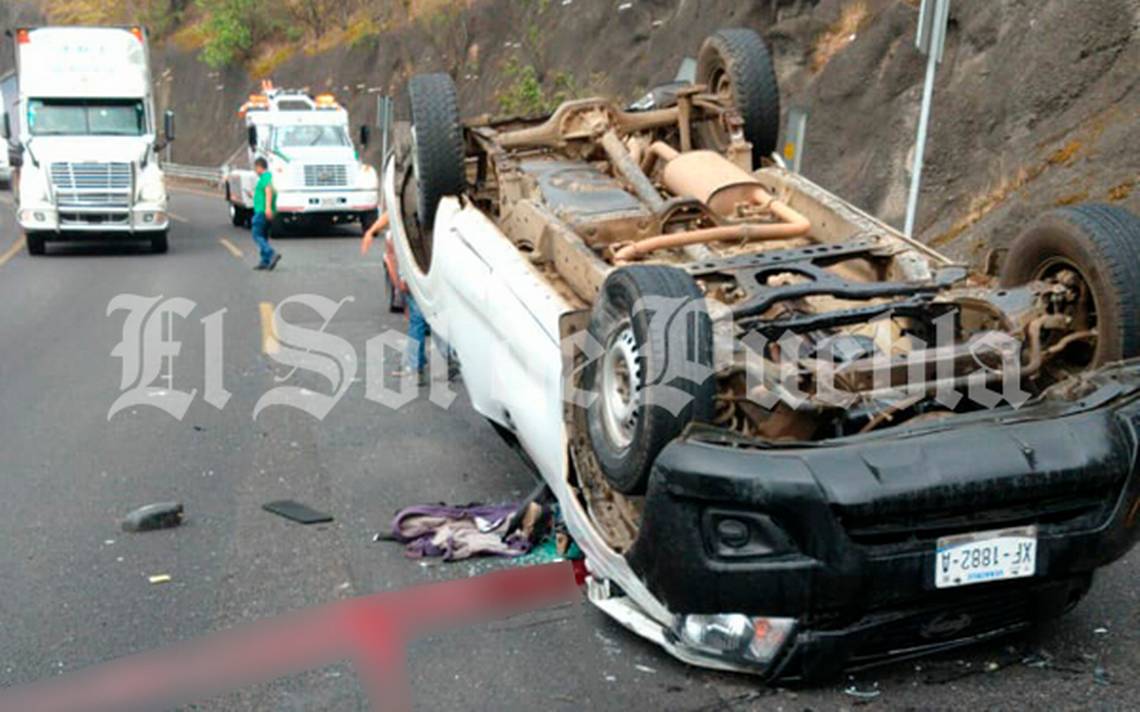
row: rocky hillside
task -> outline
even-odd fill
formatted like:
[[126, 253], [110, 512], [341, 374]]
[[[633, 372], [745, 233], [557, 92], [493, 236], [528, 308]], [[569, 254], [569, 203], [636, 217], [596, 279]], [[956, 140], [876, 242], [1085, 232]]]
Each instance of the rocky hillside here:
[[[801, 105], [810, 111], [804, 169], [806, 175], [894, 225], [901, 225], [924, 66], [913, 46], [918, 0], [469, 0], [439, 3], [385, 29], [353, 34], [330, 48], [268, 46], [259, 62], [214, 71], [199, 61], [200, 52], [184, 40], [161, 43], [154, 50], [160, 99], [178, 112], [181, 133], [174, 157], [181, 162], [218, 165], [242, 142], [234, 111], [256, 81], [250, 70], [271, 68], [278, 85], [331, 89], [347, 101], [357, 120], [373, 120], [377, 94], [400, 92], [407, 77], [416, 72], [447, 70], [457, 78], [467, 113], [543, 108], [566, 96], [608, 92], [630, 98], [673, 75], [683, 55], [693, 55], [706, 33], [723, 26], [745, 26], [760, 29], [774, 48], [786, 106]], [[945, 59], [939, 70], [918, 227], [920, 238], [963, 258], [978, 258], [985, 248], [1006, 243], [1026, 220], [1049, 207], [1088, 200], [1117, 202], [1140, 212], [1140, 72], [1140, 0], [954, 0]], [[37, 4], [19, 0], [0, 6], [0, 21], [35, 18]]]

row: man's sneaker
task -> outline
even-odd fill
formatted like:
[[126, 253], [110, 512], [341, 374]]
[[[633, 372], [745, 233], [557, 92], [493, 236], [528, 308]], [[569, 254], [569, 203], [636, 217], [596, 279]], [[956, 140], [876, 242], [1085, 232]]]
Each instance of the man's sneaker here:
[[271, 271], [274, 270], [281, 258], [281, 254], [279, 253], [275, 253], [269, 264], [264, 268]]
[[422, 386], [426, 385], [425, 372], [405, 367], [391, 371], [389, 375], [394, 378], [401, 379], [410, 379], [415, 378], [418, 385]]
[[261, 271], [266, 270], [269, 268], [267, 264], [261, 263], [260, 262], [252, 268], [256, 271]]

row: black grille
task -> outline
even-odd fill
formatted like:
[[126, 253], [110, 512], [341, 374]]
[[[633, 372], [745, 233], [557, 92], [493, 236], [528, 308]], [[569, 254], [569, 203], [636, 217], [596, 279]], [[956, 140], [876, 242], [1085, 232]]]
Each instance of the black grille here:
[[1109, 515], [1108, 507], [1115, 499], [1101, 494], [1096, 496], [1076, 497], [1061, 497], [991, 508], [978, 507], [963, 511], [922, 512], [904, 515], [856, 516], [836, 511], [836, 515], [853, 542], [866, 546], [893, 545], [908, 542], [930, 542], [940, 537], [975, 531], [981, 531], [1030, 524], [1050, 525], [1060, 532], [1095, 526]]
[[921, 653], [924, 648], [944, 646], [951, 641], [995, 635], [1024, 627], [1032, 622], [1032, 607], [1027, 607], [1021, 596], [1007, 594], [1000, 596], [989, 596], [943, 607], [934, 611], [919, 611], [899, 614], [897, 618], [883, 622], [862, 632], [850, 658], [851, 665], [868, 664], [877, 661]]

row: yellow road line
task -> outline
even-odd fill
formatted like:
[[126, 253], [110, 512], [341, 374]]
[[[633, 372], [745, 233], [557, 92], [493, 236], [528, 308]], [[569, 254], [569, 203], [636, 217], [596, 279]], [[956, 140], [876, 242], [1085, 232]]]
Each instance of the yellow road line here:
[[279, 350], [279, 343], [277, 335], [277, 330], [274, 312], [274, 305], [270, 302], [261, 302], [259, 306], [261, 322], [262, 342], [262, 351], [266, 354], [276, 354]]
[[170, 218], [178, 222], [183, 223], [188, 223], [189, 221], [185, 218], [172, 212], [168, 211], [167, 213]]
[[22, 234], [3, 254], [0, 254], [0, 266], [2, 266], [14, 257], [18, 252], [22, 250], [25, 244], [25, 238]]
[[235, 257], [239, 259], [243, 259], [244, 254], [241, 248], [225, 237], [219, 237], [218, 242]]

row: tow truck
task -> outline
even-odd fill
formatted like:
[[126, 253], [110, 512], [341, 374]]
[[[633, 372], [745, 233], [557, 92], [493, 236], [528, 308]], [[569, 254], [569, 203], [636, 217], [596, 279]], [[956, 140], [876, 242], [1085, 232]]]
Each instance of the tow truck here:
[[[224, 189], [232, 224], [239, 227], [249, 227], [253, 213], [253, 198], [257, 177], [252, 168], [257, 157], [266, 158], [277, 196], [276, 225], [306, 223], [324, 227], [358, 221], [365, 232], [378, 217], [378, 176], [374, 169], [361, 161], [350, 137], [348, 113], [331, 94], [309, 95], [306, 91], [279, 89], [266, 82], [259, 93], [251, 94], [239, 111], [247, 132], [246, 165], [225, 168]], [[361, 125], [359, 135], [361, 151], [368, 146], [370, 135], [369, 126]]]

